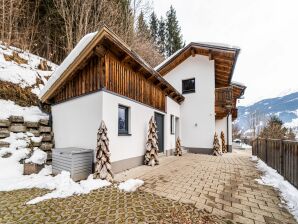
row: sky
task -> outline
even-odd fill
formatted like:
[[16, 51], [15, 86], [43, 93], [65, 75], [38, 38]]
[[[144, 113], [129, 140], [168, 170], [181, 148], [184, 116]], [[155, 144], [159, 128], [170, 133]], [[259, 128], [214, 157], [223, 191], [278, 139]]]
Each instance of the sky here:
[[232, 80], [244, 83], [247, 87], [245, 94], [244, 99], [240, 100], [240, 105], [249, 105], [262, 99], [275, 97], [284, 95], [298, 90], [298, 0], [292, 0], [186, 0], [154, 0], [153, 4], [154, 10], [158, 16], [164, 16], [171, 5], [176, 9], [177, 15], [183, 36], [187, 43], [193, 41], [224, 43], [237, 46], [241, 48], [241, 52], [239, 56]]

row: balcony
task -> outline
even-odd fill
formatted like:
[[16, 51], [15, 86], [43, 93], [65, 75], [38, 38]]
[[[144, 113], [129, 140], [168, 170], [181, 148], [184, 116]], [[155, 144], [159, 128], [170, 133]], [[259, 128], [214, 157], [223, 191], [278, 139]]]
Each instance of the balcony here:
[[234, 106], [233, 105], [233, 91], [232, 87], [224, 87], [220, 88], [216, 88], [215, 91], [215, 107], [216, 119], [220, 119], [226, 116], [231, 110]]
[[234, 108], [233, 107], [231, 111], [232, 117], [233, 122], [235, 119], [237, 119], [238, 115], [238, 109]]

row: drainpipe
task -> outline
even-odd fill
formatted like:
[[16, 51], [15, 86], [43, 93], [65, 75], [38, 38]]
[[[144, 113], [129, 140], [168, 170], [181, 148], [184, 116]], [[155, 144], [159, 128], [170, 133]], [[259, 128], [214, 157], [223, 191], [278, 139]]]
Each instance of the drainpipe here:
[[228, 152], [230, 152], [229, 149], [229, 118], [230, 112], [229, 110], [227, 117], [227, 146]]

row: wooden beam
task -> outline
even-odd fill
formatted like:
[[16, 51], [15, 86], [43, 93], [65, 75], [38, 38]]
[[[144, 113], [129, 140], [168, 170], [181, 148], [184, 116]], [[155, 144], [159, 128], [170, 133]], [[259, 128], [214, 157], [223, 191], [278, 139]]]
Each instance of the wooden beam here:
[[100, 45], [97, 45], [94, 50], [94, 52], [97, 56], [101, 57], [105, 57], [103, 56], [105, 55], [107, 51], [104, 46]]
[[194, 48], [191, 48], [191, 53], [192, 57], [195, 57], [196, 52]]
[[210, 51], [209, 49], [208, 54], [209, 61], [212, 60], [213, 60], [213, 54], [211, 49]]
[[215, 69], [216, 73], [218, 73], [222, 74], [223, 73], [228, 75], [229, 76], [230, 75], [230, 71], [222, 70], [217, 68]]
[[231, 66], [233, 66], [233, 61], [232, 61], [228, 59], [224, 59], [224, 58], [213, 55], [213, 58], [214, 60], [226, 65]]
[[150, 81], [155, 78], [155, 77], [156, 76], [152, 75], [146, 80]]
[[127, 54], [126, 57], [125, 55], [121, 61], [121, 63], [126, 63], [130, 58], [129, 54], [128, 56]]

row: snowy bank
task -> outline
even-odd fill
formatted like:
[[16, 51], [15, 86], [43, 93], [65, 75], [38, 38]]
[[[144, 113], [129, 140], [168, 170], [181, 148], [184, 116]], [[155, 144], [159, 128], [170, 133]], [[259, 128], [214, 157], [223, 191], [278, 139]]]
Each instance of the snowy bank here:
[[121, 190], [125, 191], [126, 192], [133, 192], [137, 190], [137, 188], [138, 188], [144, 184], [144, 181], [139, 179], [130, 179], [126, 181], [119, 184], [118, 188]]
[[0, 99], [0, 119], [7, 119], [11, 116], [22, 116], [24, 117], [24, 121], [38, 122], [40, 119], [44, 119], [48, 120], [49, 118], [49, 116], [45, 113], [44, 113], [36, 106], [26, 107], [22, 107], [18, 105], [17, 105], [12, 101], [8, 100], [4, 100]]
[[[40, 80], [44, 83], [47, 83], [47, 78], [50, 77], [53, 71], [44, 71], [37, 68], [40, 62], [46, 60], [38, 56], [14, 47], [8, 47], [0, 44], [0, 81], [5, 81], [13, 83], [18, 85], [23, 88], [28, 87], [35, 87], [31, 90], [34, 94], [38, 95], [40, 91], [44, 85], [40, 84], [38, 86], [36, 80]], [[26, 60], [28, 63], [20, 64], [13, 60], [6, 60], [4, 56], [12, 56], [14, 52], [18, 53], [19, 57]], [[52, 70], [56, 69], [57, 65], [47, 60], [47, 65], [51, 67]]]
[[262, 175], [261, 179], [257, 179], [257, 182], [260, 184], [268, 185], [273, 187], [279, 190], [282, 199], [286, 206], [290, 212], [295, 218], [298, 222], [298, 190], [281, 176], [278, 172], [270, 167], [265, 163], [259, 159], [255, 156], [252, 156], [251, 160], [257, 162], [257, 169], [263, 172], [263, 177]]

